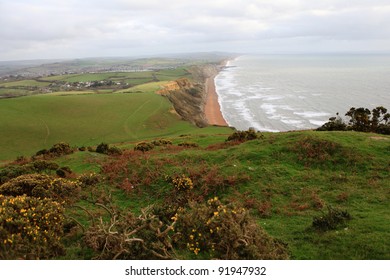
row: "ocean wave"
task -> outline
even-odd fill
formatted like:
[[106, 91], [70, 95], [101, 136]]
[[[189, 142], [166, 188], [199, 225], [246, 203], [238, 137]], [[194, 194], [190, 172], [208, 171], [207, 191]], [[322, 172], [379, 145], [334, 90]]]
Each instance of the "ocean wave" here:
[[314, 125], [317, 126], [321, 126], [327, 121], [314, 120], [310, 119], [309, 122]]
[[292, 114], [297, 115], [306, 118], [312, 118], [321, 117], [325, 117], [330, 116], [330, 114], [326, 112], [321, 112], [309, 111], [305, 111], [303, 112], [295, 112]]
[[[346, 112], [350, 106], [362, 106], [370, 108], [380, 105], [390, 107], [387, 78], [390, 71], [390, 67], [386, 66], [371, 65], [370, 72], [376, 74], [371, 76], [363, 72], [359, 74], [366, 79], [356, 79], [356, 71], [346, 71], [349, 67], [344, 65], [343, 69], [338, 68], [341, 57], [335, 57], [334, 69], [340, 72], [336, 77], [333, 72], [324, 72], [321, 63], [325, 60], [311, 57], [310, 64], [319, 63], [315, 68], [307, 66], [307, 61], [298, 56], [287, 56], [289, 63], [285, 68], [281, 60], [276, 60], [270, 57], [242, 56], [234, 60], [229, 61], [227, 65], [232, 67], [224, 68], [217, 76], [215, 80], [218, 97], [223, 115], [228, 124], [242, 130], [251, 127], [264, 131], [282, 131], [298, 129], [309, 129], [317, 127], [324, 123], [336, 112]], [[332, 63], [332, 57], [327, 57], [327, 64]], [[361, 69], [365, 72], [368, 66], [362, 65]], [[367, 85], [370, 84], [369, 93]]]

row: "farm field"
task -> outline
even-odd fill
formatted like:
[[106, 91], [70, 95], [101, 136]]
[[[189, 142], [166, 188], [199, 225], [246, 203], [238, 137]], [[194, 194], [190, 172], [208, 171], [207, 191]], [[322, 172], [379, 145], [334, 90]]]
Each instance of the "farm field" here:
[[142, 71], [122, 72], [88, 73], [71, 74], [48, 76], [31, 79], [18, 79], [13, 81], [6, 80], [0, 80], [0, 98], [7, 98], [25, 96], [39, 94], [44, 94], [67, 91], [92, 91], [96, 93], [111, 92], [123, 92], [136, 86], [151, 83], [159, 83], [173, 80], [184, 77], [191, 78], [191, 75], [185, 67], [178, 68]]

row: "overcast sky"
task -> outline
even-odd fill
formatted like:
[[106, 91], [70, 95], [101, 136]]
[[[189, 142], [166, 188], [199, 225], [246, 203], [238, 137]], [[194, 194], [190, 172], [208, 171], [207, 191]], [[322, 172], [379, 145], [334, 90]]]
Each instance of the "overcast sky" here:
[[157, 54], [214, 51], [221, 51], [247, 53], [366, 52], [390, 52], [390, 0], [384, 0], [76, 0], [0, 0], [0, 60], [13, 60], [51, 58], [75, 58], [105, 56], [143, 56]]

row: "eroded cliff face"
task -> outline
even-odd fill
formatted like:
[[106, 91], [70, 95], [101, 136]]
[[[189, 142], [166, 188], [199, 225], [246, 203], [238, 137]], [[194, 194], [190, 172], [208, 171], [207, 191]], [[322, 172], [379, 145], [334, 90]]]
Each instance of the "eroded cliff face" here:
[[185, 120], [189, 121], [199, 127], [204, 127], [208, 125], [204, 112], [204, 107], [206, 100], [206, 96], [207, 96], [205, 83], [207, 78], [214, 78], [221, 66], [210, 64], [210, 65], [196, 66], [191, 67], [188, 71], [192, 74], [192, 79], [184, 78], [179, 79], [166, 84], [161, 90], [157, 91], [157, 93], [167, 97], [172, 103], [177, 113]]

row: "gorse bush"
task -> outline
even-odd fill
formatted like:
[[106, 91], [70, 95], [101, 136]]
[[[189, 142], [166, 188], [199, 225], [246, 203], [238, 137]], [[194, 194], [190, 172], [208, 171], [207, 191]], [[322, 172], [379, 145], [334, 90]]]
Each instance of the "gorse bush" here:
[[175, 175], [177, 176], [170, 177], [166, 177], [166, 180], [172, 184], [178, 191], [183, 190], [189, 190], [193, 189], [193, 184], [192, 180], [188, 177], [184, 175]]
[[[198, 200], [199, 198], [196, 190], [194, 190], [194, 184], [192, 180], [188, 176], [184, 175], [176, 175], [172, 176], [165, 176], [165, 180], [173, 186], [171, 191], [171, 195], [168, 195], [165, 200], [165, 203], [170, 206], [170, 210], [175, 210], [180, 207], [185, 207], [189, 201], [194, 200]], [[168, 208], [164, 209], [168, 211]], [[168, 213], [171, 215], [171, 212]]]
[[159, 140], [155, 140], [151, 142], [154, 146], [161, 146], [172, 145], [172, 142], [170, 140], [160, 139]]
[[96, 185], [102, 181], [103, 180], [102, 176], [96, 173], [92, 172], [93, 173], [86, 173], [81, 175], [76, 179], [84, 186], [92, 186]]
[[232, 204], [225, 205], [219, 201], [216, 196], [205, 203], [190, 203], [188, 208], [180, 208], [177, 212], [171, 219], [176, 222], [175, 231], [177, 234], [174, 239], [176, 244], [180, 247], [188, 250], [195, 255], [204, 258], [233, 259], [288, 259], [288, 252], [285, 245], [277, 241], [268, 235], [256, 222], [249, 214], [247, 210]]
[[139, 151], [146, 152], [152, 150], [154, 147], [155, 146], [151, 143], [143, 142], [141, 142], [137, 144], [136, 145], [134, 148], [135, 151]]
[[18, 196], [25, 195], [33, 197], [42, 198], [51, 198], [57, 201], [67, 201], [76, 199], [79, 193], [80, 187], [80, 183], [76, 181], [72, 181], [60, 178], [54, 178], [50, 176], [46, 175], [38, 174], [26, 174], [28, 175], [23, 175], [16, 178], [12, 179], [0, 186], [0, 194], [7, 196]]
[[60, 142], [60, 143], [55, 144], [49, 149], [49, 153], [54, 155], [56, 156], [60, 156], [70, 154], [74, 152], [74, 151], [70, 146], [69, 144], [64, 142]]
[[33, 161], [32, 164], [33, 168], [39, 173], [44, 172], [50, 173], [49, 172], [57, 170], [59, 167], [59, 165], [53, 162], [48, 161], [44, 160], [35, 160], [37, 161]]
[[71, 146], [67, 143], [63, 142], [60, 142], [55, 144], [48, 150], [44, 149], [39, 151], [34, 155], [37, 156], [43, 156], [44, 158], [48, 158], [57, 157], [73, 153], [74, 151], [74, 149], [70, 147]]
[[258, 139], [259, 137], [254, 129], [250, 129], [246, 131], [237, 131], [232, 134], [228, 137], [226, 141], [232, 141], [243, 142], [251, 140]]
[[38, 173], [51, 174], [58, 170], [61, 167], [57, 163], [40, 159], [38, 159], [31, 162], [28, 162], [24, 164], [19, 165], [9, 165], [0, 169], [0, 185], [12, 179], [22, 175], [29, 174]]
[[34, 167], [30, 165], [21, 165], [23, 166], [17, 165], [11, 165], [0, 169], [0, 185], [12, 179], [25, 174], [32, 173], [34, 172]]
[[103, 143], [102, 143], [97, 146], [96, 151], [98, 153], [109, 155], [120, 155], [122, 154], [122, 150], [119, 148], [115, 146], [110, 147], [109, 144]]
[[106, 143], [103, 143], [99, 144], [96, 148], [96, 152], [99, 153], [104, 154], [108, 154], [109, 149], [109, 145]]
[[33, 197], [23, 196], [11, 197], [13, 196], [4, 196], [0, 194], [0, 259], [49, 259], [57, 256], [63, 254], [63, 248], [60, 239], [62, 235], [63, 215], [64, 210], [60, 203], [52, 201], [51, 199], [41, 199]]

